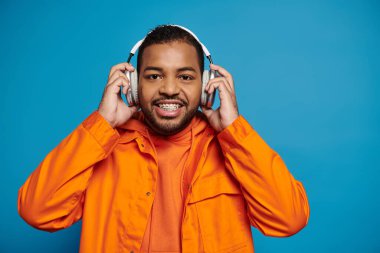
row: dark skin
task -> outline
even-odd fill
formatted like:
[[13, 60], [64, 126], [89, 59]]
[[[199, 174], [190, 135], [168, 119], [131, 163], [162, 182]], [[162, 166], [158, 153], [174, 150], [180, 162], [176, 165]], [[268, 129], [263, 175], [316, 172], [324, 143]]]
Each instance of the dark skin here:
[[[184, 42], [172, 42], [164, 44], [155, 44], [150, 46], [145, 49], [142, 57], [141, 70], [139, 74], [139, 83], [140, 105], [145, 117], [146, 122], [157, 134], [166, 135], [174, 134], [186, 127], [196, 112], [199, 105], [201, 93], [201, 82], [202, 78], [199, 65], [196, 51], [194, 47]], [[181, 103], [181, 107], [180, 114], [174, 117], [163, 117], [158, 113], [156, 104], [163, 100], [167, 103]]]
[[[145, 116], [146, 122], [152, 130], [162, 135], [169, 135], [174, 134], [186, 127], [195, 113], [199, 105], [201, 93], [201, 74], [196, 51], [194, 47], [187, 43], [178, 41], [162, 44], [155, 44], [147, 47], [142, 55], [141, 70], [139, 74], [139, 96], [141, 108]], [[121, 98], [120, 87], [123, 87], [122, 91], [125, 95], [129, 86], [129, 81], [123, 71], [135, 71], [134, 67], [128, 63], [121, 63], [112, 67], [109, 76], [108, 82], [105, 88], [98, 110], [99, 112], [114, 128], [125, 123], [138, 108], [135, 106], [127, 106]], [[231, 124], [239, 116], [232, 76], [223, 68], [211, 63], [210, 68], [218, 71], [222, 75], [209, 81], [205, 89], [210, 95], [216, 88], [219, 91], [220, 107], [215, 110], [202, 107], [202, 109], [212, 127], [219, 132]], [[157, 112], [157, 103], [181, 104], [181, 108], [175, 116], [164, 117]]]

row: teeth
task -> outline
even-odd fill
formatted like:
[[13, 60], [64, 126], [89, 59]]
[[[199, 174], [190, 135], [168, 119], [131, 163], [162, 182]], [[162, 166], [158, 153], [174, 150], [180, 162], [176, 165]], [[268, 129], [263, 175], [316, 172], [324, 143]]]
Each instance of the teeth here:
[[169, 111], [178, 109], [180, 106], [179, 104], [159, 104], [159, 107], [162, 109], [167, 110]]

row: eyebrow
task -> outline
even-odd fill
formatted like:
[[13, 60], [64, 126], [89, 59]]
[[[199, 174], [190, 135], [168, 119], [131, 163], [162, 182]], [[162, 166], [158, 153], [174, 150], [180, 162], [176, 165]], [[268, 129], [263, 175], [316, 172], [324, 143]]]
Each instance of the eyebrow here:
[[144, 72], [150, 70], [152, 70], [161, 71], [162, 73], [163, 69], [159, 67], [150, 66], [147, 66], [144, 70]]
[[196, 72], [196, 70], [192, 67], [188, 66], [190, 67], [183, 67], [178, 69], [179, 72], [184, 71], [189, 71]]
[[[163, 72], [163, 68], [152, 66], [147, 66], [144, 70], [144, 72], [149, 70], [153, 70]], [[189, 71], [196, 72], [196, 71], [193, 67], [187, 66], [188, 67], [184, 67], [177, 69], [177, 72], [185, 71]]]

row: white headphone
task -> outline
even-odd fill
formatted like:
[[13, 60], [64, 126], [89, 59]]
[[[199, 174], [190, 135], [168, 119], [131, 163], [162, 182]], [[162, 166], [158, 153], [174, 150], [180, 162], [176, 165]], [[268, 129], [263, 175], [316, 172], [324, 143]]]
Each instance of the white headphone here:
[[[214, 79], [217, 75], [216, 70], [204, 70], [202, 77], [202, 84], [201, 103], [204, 107], [211, 108], [214, 102], [216, 89], [212, 94], [208, 94], [205, 90], [205, 88], [210, 79]], [[139, 105], [138, 88], [138, 75], [137, 70], [133, 71], [134, 72], [126, 71], [125, 73], [127, 77], [130, 81], [130, 86], [128, 89], [126, 97], [128, 102], [129, 106]], [[192, 35], [200, 44], [202, 48], [205, 55], [211, 64], [212, 60], [211, 55], [207, 49], [200, 41], [195, 34], [188, 29], [184, 27], [177, 25], [169, 25], [171, 26], [175, 26], [180, 28], [186, 31]], [[136, 43], [131, 50], [127, 62], [129, 63], [132, 57], [143, 42], [145, 40], [146, 36]]]

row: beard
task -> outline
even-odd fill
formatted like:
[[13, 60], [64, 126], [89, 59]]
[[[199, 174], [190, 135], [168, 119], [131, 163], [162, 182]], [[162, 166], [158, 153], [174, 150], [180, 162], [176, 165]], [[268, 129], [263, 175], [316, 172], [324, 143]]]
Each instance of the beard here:
[[195, 115], [198, 109], [198, 106], [191, 108], [187, 108], [187, 105], [185, 105], [186, 109], [187, 109], [184, 115], [182, 117], [179, 122], [172, 122], [177, 120], [170, 117], [160, 117], [161, 123], [153, 113], [154, 108], [152, 105], [152, 111], [149, 111], [148, 108], [141, 106], [141, 109], [144, 115], [144, 120], [147, 125], [155, 132], [161, 135], [172, 135], [177, 133], [184, 129], [190, 123], [192, 119]]

